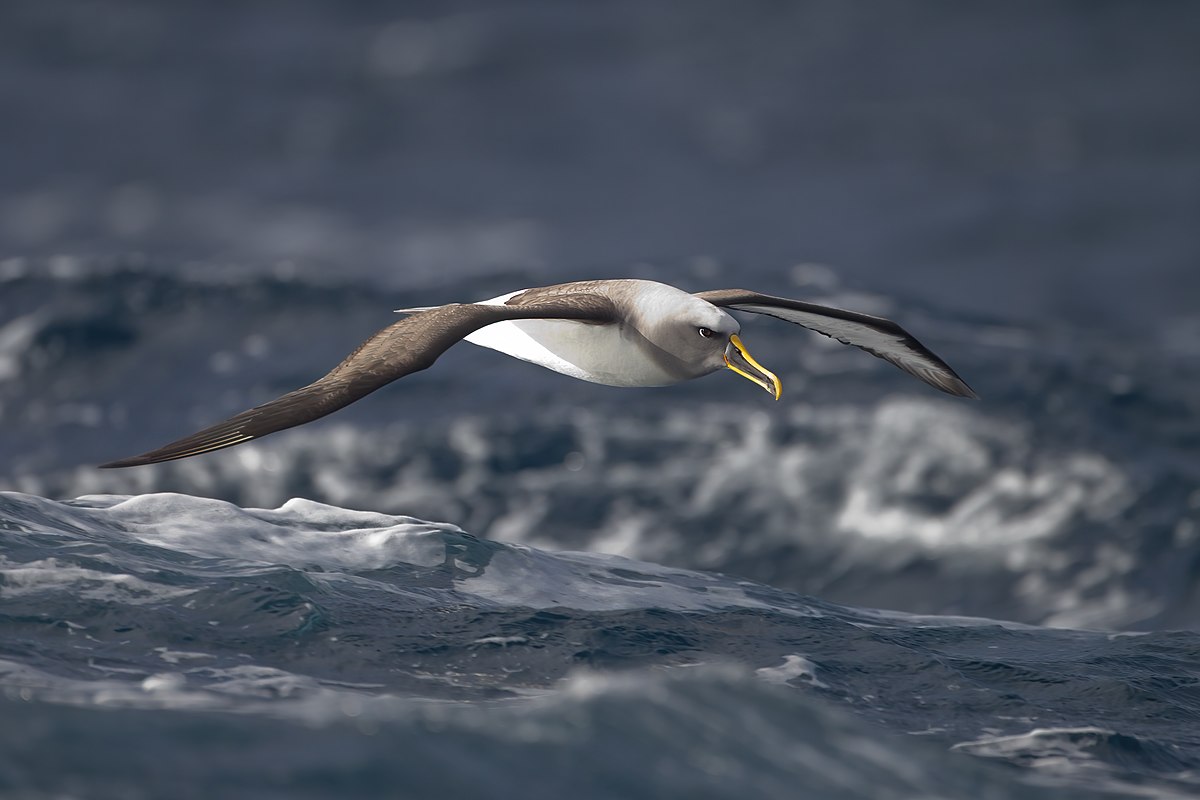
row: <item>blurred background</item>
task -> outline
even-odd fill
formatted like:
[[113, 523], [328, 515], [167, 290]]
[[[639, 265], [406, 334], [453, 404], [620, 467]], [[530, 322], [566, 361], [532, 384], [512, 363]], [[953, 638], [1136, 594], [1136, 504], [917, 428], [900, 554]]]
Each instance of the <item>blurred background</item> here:
[[[42, 0], [0, 5], [0, 466], [3, 487], [51, 496], [173, 490], [272, 507], [292, 496], [455, 523], [480, 536], [628, 555], [674, 566], [715, 570], [858, 605], [1079, 626], [1150, 628], [1195, 625], [1200, 557], [1200, 6], [1183, 2], [662, 2], [148, 2]], [[942, 397], [877, 360], [769, 319], [745, 320], [748, 347], [785, 381], [781, 403], [729, 375], [662, 390], [618, 390], [583, 384], [469, 346], [329, 420], [233, 450], [167, 466], [102, 474], [92, 464], [145, 450], [316, 378], [405, 305], [463, 301], [550, 282], [623, 275], [663, 280], [691, 290], [740, 286], [892, 316], [946, 358], [984, 397], [975, 404]]]

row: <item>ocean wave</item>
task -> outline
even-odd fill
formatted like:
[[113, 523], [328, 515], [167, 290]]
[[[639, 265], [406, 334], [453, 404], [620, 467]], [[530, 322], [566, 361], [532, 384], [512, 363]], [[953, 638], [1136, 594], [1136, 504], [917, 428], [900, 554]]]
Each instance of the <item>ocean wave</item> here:
[[[89, 496], [65, 503], [13, 492], [0, 494], [0, 621], [6, 633], [0, 652], [0, 688], [7, 720], [37, 720], [38, 731], [102, 750], [115, 731], [140, 724], [134, 742], [161, 737], [244, 736], [253, 755], [300, 740], [333, 775], [369, 768], [408, 785], [452, 786], [445, 775], [382, 763], [382, 745], [425, 754], [428, 736], [438, 736], [429, 764], [468, 757], [483, 776], [510, 762], [553, 760], [542, 785], [558, 787], [581, 770], [600, 784], [618, 786], [621, 763], [639, 777], [630, 797], [701, 782], [715, 798], [747, 785], [762, 797], [790, 797], [798, 780], [833, 797], [926, 796], [949, 780], [971, 796], [1034, 797], [1042, 780], [1070, 786], [1077, 777], [1046, 773], [1020, 737], [1034, 719], [1048, 729], [1098, 729], [1160, 745], [1126, 753], [1103, 780], [1123, 787], [1133, 774], [1168, 787], [1186, 784], [1195, 673], [1188, 660], [1198, 645], [1194, 633], [1123, 636], [1032, 627], [990, 620], [914, 615], [837, 605], [747, 581], [596, 553], [559, 552], [477, 538], [451, 525], [294, 499], [276, 509], [255, 509], [188, 495]], [[83, 758], [74, 774], [105, 785], [129, 767], [123, 755], [100, 761]], [[945, 747], [1030, 767], [1029, 774], [998, 771], [967, 757], [946, 763]], [[328, 743], [345, 736], [369, 742], [360, 760], [345, 761]], [[8, 772], [46, 781], [33, 759]], [[462, 788], [466, 796], [494, 796], [483, 778]], [[9, 737], [6, 753], [28, 751]], [[243, 781], [250, 758], [233, 766]], [[1094, 759], [1095, 748], [1083, 748], [1077, 759]], [[1098, 696], [1122, 697], [1098, 707]]]
[[[189, 490], [252, 505], [274, 505], [296, 494], [313, 494], [341, 506], [395, 510], [445, 519], [496, 538], [546, 547], [584, 549], [697, 569], [719, 570], [820, 596], [897, 605], [917, 612], [1004, 615], [1031, 623], [1124, 627], [1163, 615], [1183, 619], [1192, 601], [1186, 580], [1150, 582], [1147, 576], [1175, 554], [1150, 551], [1139, 531], [1145, 524], [1175, 529], [1187, 521], [1159, 519], [1163, 500], [1147, 498], [1147, 489], [1104, 453], [1083, 446], [1039, 453], [1037, 428], [929, 400], [894, 397], [869, 410], [797, 404], [782, 415], [755, 412], [733, 415], [721, 404], [624, 418], [591, 411], [549, 412], [533, 423], [468, 417], [419, 429], [398, 425], [375, 431], [337, 425], [295, 432], [218, 456], [123, 473], [100, 472], [89, 466], [15, 480], [22, 489], [49, 495]], [[952, 602], [927, 592], [928, 582], [906, 574], [935, 574]]]
[[[214, 789], [240, 797], [320, 797], [336, 786], [339, 793], [506, 798], [518, 784], [523, 797], [550, 798], [569, 793], [589, 797], [655, 798], [664, 796], [793, 798], [799, 786], [810, 795], [840, 800], [936, 797], [1023, 798], [1081, 797], [1070, 790], [1044, 788], [982, 761], [951, 754], [929, 742], [880, 733], [867, 724], [801, 694], [765, 684], [734, 668], [709, 668], [681, 673], [574, 674], [551, 694], [497, 705], [431, 704], [329, 691], [308, 696], [300, 720], [213, 711], [214, 702], [194, 703], [176, 687], [172, 713], [155, 713], [142, 703], [129, 710], [75, 706], [38, 707], [19, 700], [0, 699], [7, 721], [0, 743], [13, 760], [7, 775], [10, 786], [87, 789], [91, 796], [153, 796], [157, 791], [190, 798]], [[155, 742], [189, 742], [189, 759], [165, 758]], [[145, 696], [164, 695], [172, 681], [156, 677], [141, 690]], [[68, 771], [45, 769], [50, 750], [74, 766]], [[239, 758], [230, 758], [225, 743], [232, 736], [239, 742]], [[128, 775], [138, 775], [137, 789], [129, 793]]]
[[[787, 387], [783, 404], [770, 405], [720, 377], [638, 395], [592, 386], [464, 346], [447, 353], [445, 363], [368, 398], [335, 418], [207, 457], [123, 472], [97, 471], [94, 464], [160, 443], [310, 380], [388, 318], [388, 308], [447, 300], [434, 289], [401, 293], [350, 283], [321, 283], [299, 276], [254, 275], [225, 280], [95, 260], [10, 270], [0, 304], [10, 320], [0, 332], [0, 411], [8, 432], [1, 444], [6, 486], [42, 496], [187, 492], [265, 508], [302, 495], [340, 506], [445, 520], [487, 537], [551, 548], [605, 552], [691, 569], [714, 570], [830, 599], [935, 614], [966, 614], [1072, 627], [1146, 628], [1193, 625], [1196, 601], [1185, 565], [1200, 548], [1200, 506], [1196, 502], [1200, 374], [1171, 358], [1124, 342], [1048, 326], [1039, 329], [909, 309], [933, 343], [952, 342], [985, 400], [973, 405], [930, 396], [889, 365], [816, 337], [798, 346], [795, 330], [747, 319], [756, 354], [777, 369]], [[888, 298], [845, 297], [845, 304], [893, 313]], [[484, 297], [506, 288], [480, 282], [457, 292]], [[817, 288], [834, 299], [843, 292], [832, 277]]]
[[[1166, 744], [1097, 727], [1035, 729], [1021, 734], [1002, 736], [988, 736], [954, 745], [952, 749], [985, 758], [1002, 760], [1028, 768], [1080, 786], [1095, 785], [1099, 779], [1113, 788], [1151, 797], [1192, 797], [1196, 791], [1195, 778], [1200, 768], [1200, 758], [1175, 744]], [[1156, 785], [1147, 788], [1141, 785], [1148, 775]]]

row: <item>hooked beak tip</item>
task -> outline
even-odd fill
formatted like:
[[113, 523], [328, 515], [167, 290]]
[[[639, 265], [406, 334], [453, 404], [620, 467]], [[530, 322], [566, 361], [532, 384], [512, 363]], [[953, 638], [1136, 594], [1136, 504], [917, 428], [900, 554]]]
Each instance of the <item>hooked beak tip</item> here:
[[753, 382], [772, 394], [776, 402], [780, 399], [782, 392], [782, 386], [777, 376], [757, 362], [748, 352], [744, 346], [739, 336], [735, 334], [730, 337], [730, 343], [724, 355], [725, 364], [731, 370]]

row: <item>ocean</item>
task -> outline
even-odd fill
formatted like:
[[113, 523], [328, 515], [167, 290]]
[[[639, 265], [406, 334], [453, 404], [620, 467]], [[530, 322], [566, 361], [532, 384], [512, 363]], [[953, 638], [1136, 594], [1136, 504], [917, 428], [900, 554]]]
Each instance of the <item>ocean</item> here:
[[[1200, 162], [1200, 6], [1133, 3], [879, 6], [865, 2], [581, 4], [247, 2], [236, 6], [50, 0], [0, 6], [0, 561], [0, 796], [19, 798], [562, 798], [1178, 798], [1200, 796]], [[576, 381], [468, 344], [329, 418], [228, 450], [152, 467], [101, 472], [95, 464], [145, 451], [317, 378], [404, 307], [483, 299], [519, 288], [594, 277], [641, 277], [696, 290], [743, 287], [891, 317], [946, 359], [981, 395], [976, 402], [944, 396], [870, 355], [763, 316], [742, 319], [746, 346], [783, 380], [782, 400], [725, 374], [660, 389], [616, 389]]]

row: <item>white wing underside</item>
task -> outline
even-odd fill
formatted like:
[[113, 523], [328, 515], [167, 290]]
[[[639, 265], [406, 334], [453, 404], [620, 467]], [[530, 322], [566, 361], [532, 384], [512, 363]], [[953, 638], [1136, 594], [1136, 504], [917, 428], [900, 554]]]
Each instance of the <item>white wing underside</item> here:
[[[679, 381], [642, 352], [635, 342], [625, 338], [620, 325], [600, 325], [568, 320], [521, 320], [500, 322], [482, 328], [465, 337], [467, 341], [578, 379], [600, 384], [623, 387], [668, 385]], [[510, 298], [527, 290], [519, 290], [479, 303], [485, 305], [501, 305]]]

